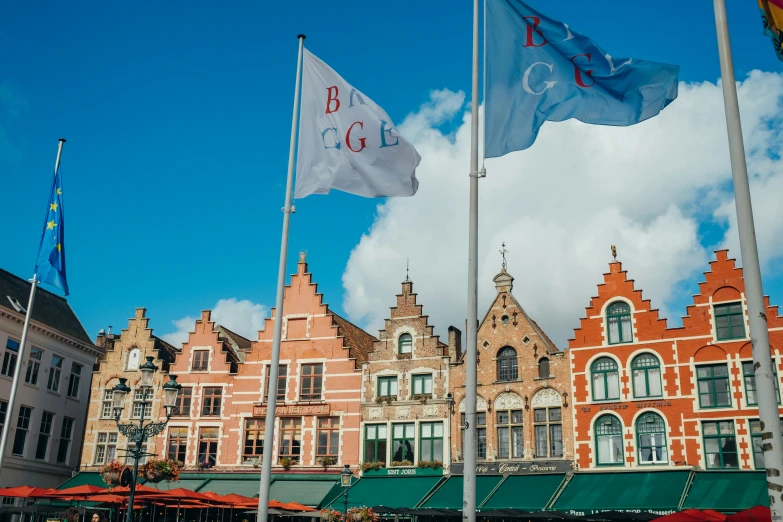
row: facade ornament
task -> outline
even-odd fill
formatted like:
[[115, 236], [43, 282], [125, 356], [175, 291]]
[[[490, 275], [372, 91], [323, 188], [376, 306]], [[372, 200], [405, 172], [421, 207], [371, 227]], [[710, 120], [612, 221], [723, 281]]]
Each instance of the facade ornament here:
[[368, 415], [370, 420], [374, 420], [381, 419], [383, 416], [383, 409], [381, 408], [371, 408], [369, 409], [369, 413]]
[[[487, 410], [487, 402], [481, 397], [477, 395], [476, 411], [480, 412]], [[465, 406], [466, 402], [464, 398], [460, 401], [458, 409], [460, 413], [465, 413]]]
[[408, 419], [410, 416], [410, 407], [404, 406], [406, 407], [398, 407], [396, 410], [396, 415], [398, 419]]
[[498, 396], [495, 400], [495, 409], [499, 410], [503, 410], [520, 409], [523, 407], [523, 402], [521, 397], [517, 393], [511, 392], [504, 392]]
[[554, 388], [545, 388], [538, 391], [533, 397], [531, 402], [533, 407], [557, 407], [562, 406], [561, 396]]

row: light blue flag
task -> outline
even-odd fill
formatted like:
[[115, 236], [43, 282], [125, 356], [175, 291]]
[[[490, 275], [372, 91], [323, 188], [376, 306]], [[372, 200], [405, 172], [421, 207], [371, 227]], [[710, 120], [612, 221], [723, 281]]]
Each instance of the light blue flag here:
[[58, 169], [55, 175], [49, 200], [46, 215], [35, 271], [40, 282], [49, 284], [62, 289], [65, 295], [69, 294], [66, 275], [64, 232], [64, 225], [62, 183], [61, 175]]
[[576, 32], [565, 24], [548, 18], [519, 0], [487, 0], [487, 71], [485, 157], [498, 157], [513, 151], [526, 149], [534, 143], [539, 129], [545, 121], [562, 121], [575, 118], [585, 123], [620, 126], [628, 126], [655, 116], [677, 96], [679, 66], [633, 59], [612, 57], [588, 38]]

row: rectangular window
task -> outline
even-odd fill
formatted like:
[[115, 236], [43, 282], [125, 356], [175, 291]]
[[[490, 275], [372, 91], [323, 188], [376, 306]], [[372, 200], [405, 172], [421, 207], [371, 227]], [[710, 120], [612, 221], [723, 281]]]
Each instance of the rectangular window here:
[[69, 452], [72, 439], [74, 419], [69, 417], [64, 417], [61, 429], [56, 461], [60, 463], [66, 464], [68, 460]]
[[723, 305], [715, 305], [714, 310], [717, 338], [719, 340], [737, 339], [745, 337], [745, 321], [741, 303], [732, 303]]
[[185, 462], [187, 453], [188, 433], [188, 427], [169, 427], [169, 433], [167, 451], [167, 458], [176, 461], [183, 463]]
[[63, 358], [57, 355], [52, 355], [51, 367], [50, 369], [47, 386], [47, 389], [54, 392], [59, 392], [60, 380], [63, 363]]
[[17, 424], [12, 451], [12, 455], [23, 456], [24, 452], [27, 434], [29, 430], [30, 421], [32, 413], [32, 408], [24, 406], [20, 406], [17, 422]]
[[563, 453], [562, 434], [562, 413], [559, 407], [541, 408], [534, 409], [535, 458], [562, 457]]
[[218, 387], [207, 387], [203, 389], [202, 406], [202, 416], [220, 416], [221, 412], [222, 388]]
[[71, 369], [68, 386], [67, 396], [73, 398], [78, 398], [79, 392], [81, 371], [83, 366], [73, 363]]
[[443, 438], [444, 434], [442, 422], [425, 422], [420, 424], [420, 461], [443, 461]]
[[3, 400], [0, 400], [0, 429], [5, 423], [7, 412], [8, 402]]
[[219, 427], [202, 427], [199, 432], [198, 463], [205, 463], [212, 466], [216, 465], [219, 439]]
[[340, 418], [335, 416], [328, 417], [318, 417], [317, 422], [318, 429], [317, 436], [317, 447], [316, 456], [324, 456], [337, 457], [339, 448], [340, 422]]
[[397, 376], [379, 376], [378, 379], [378, 397], [390, 397], [398, 395], [398, 391]]
[[242, 456], [246, 459], [253, 459], [262, 457], [263, 453], [263, 449], [265, 432], [265, 420], [258, 418], [250, 418], [245, 420], [244, 448]]
[[[284, 402], [286, 398], [287, 385], [287, 365], [278, 365], [278, 373], [276, 397], [276, 402]], [[266, 366], [266, 383], [264, 391], [264, 402], [268, 402], [269, 395], [268, 394], [268, 385], [270, 377], [270, 366]]]
[[31, 351], [28, 362], [25, 378], [25, 382], [32, 385], [37, 385], [38, 378], [40, 370], [40, 365], [43, 353], [41, 349], [35, 347], [31, 347]]
[[178, 390], [174, 410], [171, 416], [182, 417], [190, 417], [191, 413], [191, 408], [192, 394], [193, 390], [192, 387], [183, 387]]
[[95, 464], [103, 464], [111, 462], [115, 460], [117, 455], [117, 447], [118, 433], [114, 432], [101, 432], [97, 434], [96, 441]]
[[198, 350], [193, 352], [192, 371], [197, 372], [204, 371], [208, 371], [209, 359], [209, 351], [205, 350]]
[[738, 468], [738, 463], [737, 448], [733, 421], [720, 421], [716, 422], [702, 422], [702, 430], [704, 442], [704, 449], [706, 460], [706, 468], [711, 469], [734, 469]]
[[751, 434], [753, 455], [754, 459], [754, 465], [756, 469], [765, 469], [761, 435], [761, 424], [759, 420], [750, 420], [749, 425]]
[[301, 368], [302, 372], [302, 377], [300, 393], [300, 400], [305, 401], [314, 401], [321, 400], [322, 393], [323, 373], [323, 363], [316, 364], [303, 364]]
[[[122, 455], [120, 456], [124, 461], [127, 466], [132, 466], [134, 462], [131, 452], [136, 450], [136, 446], [135, 443], [131, 443], [122, 450], [121, 451]], [[147, 462], [148, 457], [147, 452], [147, 444], [148, 443], [144, 442], [141, 447], [141, 451], [143, 455], [139, 459], [139, 464], [141, 465]]]
[[425, 374], [423, 375], [412, 375], [412, 391], [413, 395], [432, 395], [432, 374]]
[[[482, 412], [478, 412], [476, 415], [476, 455], [477, 459], [486, 459], [486, 451], [487, 447], [486, 440], [486, 413]], [[461, 428], [461, 445], [464, 454], [464, 428]], [[465, 426], [465, 415], [464, 412], [461, 416], [461, 426]]]
[[515, 458], [524, 458], [524, 453], [522, 415], [522, 410], [513, 410], [509, 411], [497, 411], [498, 458], [502, 459]]
[[392, 449], [392, 462], [410, 461], [411, 463], [415, 462], [414, 446], [415, 434], [415, 423], [406, 423], [404, 424], [396, 424], [392, 425], [393, 444]]
[[365, 437], [364, 462], [377, 462], [386, 463], [387, 437], [387, 427], [384, 423], [380, 425], [365, 425]]
[[697, 375], [700, 408], [711, 408], [731, 405], [729, 389], [729, 382], [728, 369], [726, 364], [715, 364], [696, 367]]
[[[744, 361], [742, 365], [747, 404], [750, 406], [754, 406], [758, 405], [757, 396], [755, 374], [753, 367], [753, 361]], [[778, 404], [781, 404], [779, 385], [779, 379], [778, 377], [774, 359], [773, 360], [773, 372], [774, 382]]]
[[19, 342], [10, 339], [7, 339], [6, 348], [4, 352], [2, 366], [0, 373], [5, 376], [13, 378], [19, 349]]
[[49, 440], [51, 436], [54, 414], [49, 412], [43, 411], [36, 448], [35, 458], [41, 460], [47, 459], [46, 457], [49, 445]]
[[113, 417], [113, 406], [112, 408], [113, 400], [113, 393], [111, 389], [105, 389], [103, 392], [103, 397], [101, 403], [101, 418], [109, 418]]
[[143, 389], [137, 387], [134, 391], [132, 414], [132, 418], [139, 418], [143, 415], [144, 418], [150, 418], [151, 416], [152, 401], [151, 392], [147, 395]]
[[302, 426], [302, 421], [301, 417], [291, 418], [284, 417], [280, 419], [280, 441], [279, 458], [286, 457], [298, 462], [300, 458], [301, 450]]

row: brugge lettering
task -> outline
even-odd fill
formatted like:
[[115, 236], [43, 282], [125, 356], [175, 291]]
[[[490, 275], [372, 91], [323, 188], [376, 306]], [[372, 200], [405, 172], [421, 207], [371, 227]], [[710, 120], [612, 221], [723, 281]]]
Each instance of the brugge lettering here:
[[[283, 416], [300, 415], [304, 416], [315, 415], [322, 415], [330, 413], [330, 404], [319, 404], [317, 405], [294, 405], [276, 406], [276, 416]], [[264, 417], [267, 413], [268, 408], [265, 406], [253, 406], [253, 415], [257, 417]]]
[[[482, 463], [476, 466], [476, 472], [478, 475], [525, 474], [558, 473], [564, 473], [572, 470], [571, 462], [567, 461], [537, 462], [524, 461], [520, 462]], [[464, 473], [464, 463], [453, 463], [451, 466], [451, 473], [459, 475]]]

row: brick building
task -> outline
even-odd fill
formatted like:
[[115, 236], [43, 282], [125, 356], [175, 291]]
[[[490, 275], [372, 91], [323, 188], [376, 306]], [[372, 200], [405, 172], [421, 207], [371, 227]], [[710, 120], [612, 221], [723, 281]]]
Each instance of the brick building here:
[[[96, 471], [109, 462], [116, 459], [125, 460], [129, 440], [118, 432], [111, 405], [112, 388], [119, 382], [118, 378], [128, 378], [127, 384], [132, 390], [125, 402], [121, 422], [128, 422], [143, 415], [145, 419], [157, 419], [166, 414], [162, 405], [162, 385], [168, 381], [169, 367], [178, 350], [153, 334], [144, 308], [138, 308], [125, 329], [118, 335], [101, 330], [95, 343], [106, 352], [100, 357], [93, 370], [88, 413], [80, 469], [84, 471]], [[139, 365], [149, 356], [154, 357], [154, 363], [159, 369], [154, 375], [153, 388], [147, 408], [142, 412]], [[144, 447], [148, 453], [161, 454], [163, 449], [153, 437]]]
[[460, 331], [453, 328], [449, 329], [450, 347], [439, 340], [417, 300], [412, 281], [406, 280], [394, 306], [367, 359], [362, 366], [362, 447], [361, 463], [382, 463], [387, 468], [365, 474], [415, 474], [419, 472], [415, 465], [426, 462], [440, 462], [447, 471], [451, 459], [449, 446], [451, 405], [449, 375], [450, 354], [455, 357], [459, 351]]
[[[560, 351], [541, 329], [528, 315], [512, 293], [514, 279], [504, 268], [493, 278], [497, 294], [479, 326], [478, 341], [477, 459], [481, 473], [531, 473], [540, 471], [559, 472], [570, 470], [573, 457], [571, 401], [569, 396], [571, 377], [567, 353]], [[461, 357], [452, 368], [450, 380], [457, 411], [452, 420], [452, 451], [458, 462], [462, 456], [462, 440], [459, 427], [464, 423], [465, 401], [465, 360]], [[453, 465], [451, 469], [461, 470], [461, 465]]]
[[[609, 270], [569, 343], [573, 382], [576, 459], [580, 469], [611, 467], [622, 468], [694, 467], [708, 470], [725, 469], [763, 469], [763, 455], [760, 449], [760, 434], [742, 271], [723, 249], [718, 252], [684, 317], [682, 327], [670, 328], [623, 270], [620, 261], [610, 263]], [[780, 348], [783, 344], [783, 320], [767, 298], [766, 303], [774, 368], [781, 366]]]

